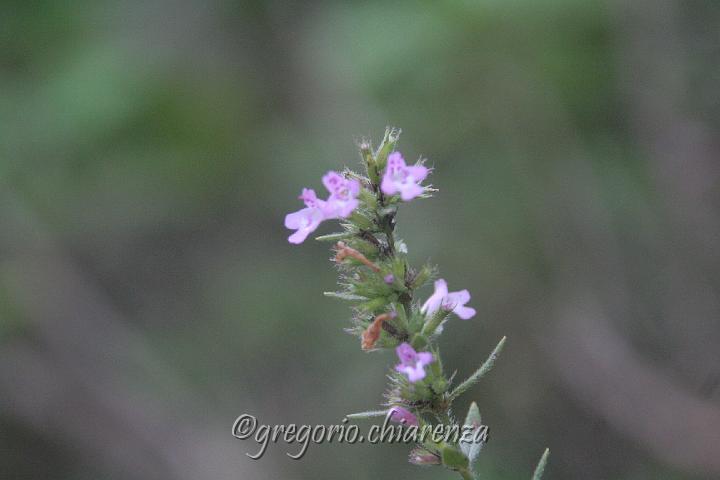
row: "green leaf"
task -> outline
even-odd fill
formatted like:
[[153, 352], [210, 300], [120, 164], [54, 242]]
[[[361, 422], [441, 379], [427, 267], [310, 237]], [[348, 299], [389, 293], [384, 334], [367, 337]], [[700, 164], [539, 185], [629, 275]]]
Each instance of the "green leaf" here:
[[329, 292], [323, 292], [324, 296], [336, 298], [349, 301], [362, 301], [369, 300], [365, 297], [345, 292], [333, 292], [327, 291]]
[[443, 448], [441, 453], [442, 461], [443, 465], [451, 469], [456, 470], [463, 470], [467, 469], [469, 462], [467, 457], [459, 450], [452, 446], [448, 445]]
[[379, 410], [375, 411], [368, 411], [350, 414], [345, 416], [349, 419], [362, 419], [378, 417], [382, 417], [388, 414], [388, 410]]
[[351, 238], [355, 235], [350, 232], [338, 232], [335, 233], [319, 236], [314, 239], [318, 241], [322, 241], [333, 242]]
[[546, 466], [550, 451], [547, 447], [538, 463], [533, 475], [532, 480], [541, 480], [544, 470]]
[[506, 337], [503, 337], [487, 359], [478, 370], [477, 370], [467, 379], [455, 388], [450, 395], [450, 402], [466, 391], [477, 382], [486, 374], [491, 370], [506, 341]]
[[404, 305], [397, 303], [395, 309], [396, 313], [396, 317], [394, 321], [401, 329], [406, 330], [408, 329], [408, 321], [407, 316]]
[[421, 287], [433, 276], [434, 270], [433, 266], [426, 264], [420, 270], [415, 277], [412, 282], [411, 288], [416, 289]]
[[[419, 333], [413, 336], [411, 340], [411, 344], [415, 350], [420, 350], [427, 346], [428, 342], [428, 338], [423, 335]], [[435, 365], [434, 364], [439, 362], [433, 362], [433, 366]]]
[[426, 336], [432, 336], [438, 331], [438, 327], [449, 317], [450, 312], [443, 309], [438, 309], [426, 322], [422, 329], [422, 334]]
[[373, 225], [373, 220], [367, 216], [356, 209], [349, 218], [348, 221], [353, 225], [359, 230], [369, 230]]
[[476, 460], [484, 443], [482, 438], [475, 439], [475, 435], [480, 427], [482, 426], [480, 413], [476, 402], [472, 402], [468, 411], [464, 424], [465, 428], [472, 429], [473, 437], [469, 439], [469, 441], [460, 441], [460, 447], [464, 454], [467, 456], [471, 463]]
[[464, 423], [467, 426], [472, 426], [476, 427], [481, 425], [481, 417], [477, 403], [473, 401], [470, 406]]
[[359, 195], [360, 200], [361, 200], [366, 208], [370, 210], [377, 210], [377, 197], [375, 193], [367, 189], [361, 189]]
[[372, 299], [360, 305], [359, 304], [359, 308], [371, 313], [382, 309], [387, 306], [390, 302], [387, 298], [381, 297], [376, 298]]

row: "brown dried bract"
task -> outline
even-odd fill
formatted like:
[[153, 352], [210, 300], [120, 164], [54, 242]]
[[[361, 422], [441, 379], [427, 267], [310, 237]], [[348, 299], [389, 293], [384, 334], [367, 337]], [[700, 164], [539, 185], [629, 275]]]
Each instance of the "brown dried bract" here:
[[380, 268], [372, 262], [366, 258], [363, 254], [356, 250], [348, 246], [344, 242], [339, 242], [336, 244], [337, 252], [335, 258], [335, 262], [341, 263], [346, 257], [351, 257], [362, 263], [370, 268], [376, 272], [380, 272]]
[[368, 350], [373, 348], [380, 335], [383, 323], [388, 320], [392, 319], [393, 315], [389, 313], [384, 313], [377, 316], [374, 320], [363, 333], [361, 346], [363, 350]]

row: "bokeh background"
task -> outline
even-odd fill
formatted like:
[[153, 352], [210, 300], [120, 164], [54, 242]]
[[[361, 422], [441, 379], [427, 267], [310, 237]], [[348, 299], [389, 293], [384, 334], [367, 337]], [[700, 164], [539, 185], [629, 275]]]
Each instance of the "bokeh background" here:
[[407, 465], [405, 445], [313, 445], [301, 462], [286, 458], [287, 445], [275, 445], [260, 462], [244, 456], [256, 446], [230, 436], [231, 424], [240, 413], [254, 413], [262, 423], [338, 423], [345, 414], [379, 407], [392, 352], [365, 354], [348, 334], [348, 305], [321, 295], [336, 283], [326, 244], [310, 241], [299, 247], [287, 244], [283, 216], [298, 208], [300, 187], [321, 188], [320, 176], [329, 169], [360, 166], [354, 142], [358, 136], [380, 137], [387, 124], [403, 127], [400, 149], [407, 158], [428, 157], [438, 196], [406, 205], [399, 215], [399, 230], [417, 264], [430, 256], [452, 287], [471, 289], [477, 318], [449, 323], [442, 344], [449, 366], [463, 376], [475, 369], [503, 334], [510, 340], [494, 371], [460, 401], [459, 413], [475, 398], [492, 434], [478, 464], [484, 479], [527, 479], [545, 446], [553, 450], [546, 479], [718, 479], [720, 472], [720, 4], [715, 1], [470, 0], [409, 2], [57, 1], [0, 1], [0, 477], [10, 479], [156, 479], [455, 478], [450, 472]]

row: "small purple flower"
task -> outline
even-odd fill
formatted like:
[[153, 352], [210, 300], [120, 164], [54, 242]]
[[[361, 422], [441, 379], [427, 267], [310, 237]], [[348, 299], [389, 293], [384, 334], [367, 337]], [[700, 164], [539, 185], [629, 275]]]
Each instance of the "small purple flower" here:
[[425, 179], [429, 172], [428, 168], [420, 165], [407, 166], [400, 152], [394, 152], [389, 155], [386, 169], [382, 180], [381, 187], [382, 192], [388, 195], [393, 195], [399, 192], [403, 201], [408, 201], [422, 194], [424, 189], [419, 184]]
[[395, 279], [394, 275], [393, 274], [389, 274], [384, 277], [384, 282], [389, 285], [394, 283]]
[[324, 218], [322, 210], [314, 207], [307, 207], [296, 212], [286, 215], [285, 220], [285, 228], [298, 230], [287, 238], [289, 242], [295, 244], [299, 244], [303, 242], [311, 232], [317, 229]]
[[412, 383], [416, 382], [425, 378], [426, 374], [424, 367], [434, 361], [433, 355], [429, 352], [416, 352], [409, 343], [403, 343], [396, 348], [396, 352], [399, 358], [401, 363], [395, 366], [395, 370], [408, 376], [408, 380]]
[[360, 183], [356, 180], [350, 180], [343, 177], [336, 172], [330, 171], [322, 179], [323, 183], [331, 194], [326, 203], [326, 218], [347, 218], [358, 205], [360, 201], [356, 200], [360, 190]]
[[438, 279], [434, 284], [435, 290], [433, 294], [428, 298], [421, 308], [421, 312], [431, 316], [441, 308], [446, 311], [451, 311], [464, 320], [471, 318], [476, 314], [476, 310], [470, 307], [464, 306], [471, 298], [468, 290], [463, 290], [449, 293], [446, 281], [443, 279]]
[[357, 199], [360, 189], [360, 183], [356, 180], [350, 180], [346, 179], [336, 172], [330, 171], [323, 178], [323, 182], [330, 194], [327, 200], [322, 200], [317, 197], [316, 192], [312, 189], [303, 188], [300, 198], [305, 204], [307, 208], [288, 214], [285, 218], [285, 227], [297, 231], [288, 238], [289, 242], [295, 244], [302, 243], [310, 233], [317, 229], [321, 222], [328, 219], [345, 218], [349, 216], [359, 203]]
[[395, 422], [400, 423], [405, 425], [418, 426], [419, 424], [417, 417], [405, 408], [395, 406], [391, 408], [388, 412], [388, 416], [389, 420]]

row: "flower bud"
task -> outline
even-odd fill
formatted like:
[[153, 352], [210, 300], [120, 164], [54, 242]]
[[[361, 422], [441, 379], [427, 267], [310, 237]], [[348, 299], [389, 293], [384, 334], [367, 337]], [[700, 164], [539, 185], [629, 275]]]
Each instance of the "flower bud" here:
[[373, 185], [377, 185], [380, 179], [378, 170], [374, 155], [373, 155], [371, 143], [368, 139], [362, 139], [358, 144], [361, 156], [366, 166], [367, 172], [371, 182]]
[[401, 131], [399, 128], [387, 127], [385, 133], [384, 139], [379, 147], [375, 158], [378, 171], [382, 171], [385, 167], [387, 163], [388, 156], [393, 150], [399, 138]]
[[391, 408], [388, 413], [388, 416], [391, 421], [411, 426], [418, 426], [419, 424], [417, 417], [408, 410], [402, 407], [396, 407]]
[[441, 461], [439, 456], [423, 448], [419, 447], [412, 450], [409, 455], [409, 462], [413, 464], [422, 466], [427, 465], [440, 465]]

